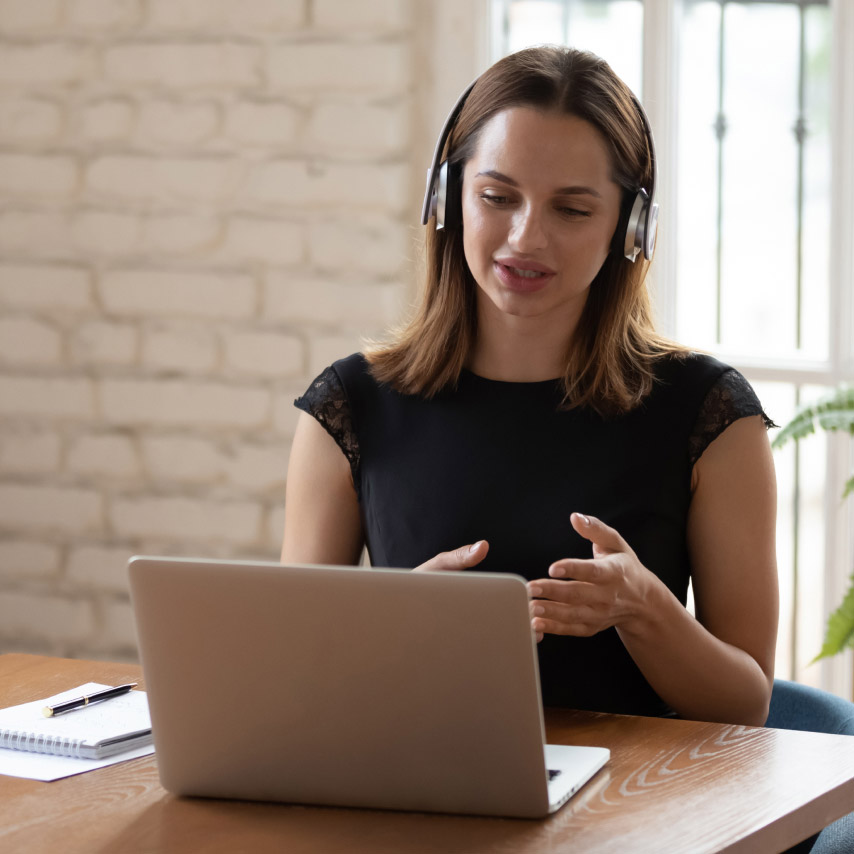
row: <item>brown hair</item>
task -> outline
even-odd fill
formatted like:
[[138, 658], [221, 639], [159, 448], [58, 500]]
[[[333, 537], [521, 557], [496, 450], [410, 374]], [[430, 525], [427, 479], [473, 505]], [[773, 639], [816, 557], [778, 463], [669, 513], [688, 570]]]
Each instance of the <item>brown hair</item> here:
[[[645, 282], [648, 265], [641, 254], [634, 264], [623, 256], [622, 243], [631, 203], [640, 187], [650, 188], [653, 178], [653, 157], [639, 110], [630, 91], [605, 61], [590, 53], [564, 47], [546, 46], [526, 49], [501, 59], [480, 77], [468, 97], [447, 142], [446, 153], [455, 187], [460, 188], [463, 164], [474, 154], [482, 127], [496, 114], [513, 106], [528, 106], [583, 118], [597, 129], [611, 150], [614, 181], [623, 188], [624, 205], [609, 255], [591, 284], [583, 312], [570, 345], [565, 364], [563, 407], [589, 406], [603, 415], [621, 414], [638, 406], [651, 390], [654, 380], [654, 361], [664, 355], [684, 353], [684, 349], [658, 335], [654, 330], [650, 301]], [[462, 226], [437, 230], [430, 223], [426, 235], [426, 266], [421, 300], [413, 317], [395, 333], [391, 343], [370, 348], [366, 354], [374, 376], [402, 392], [431, 397], [456, 383], [477, 335], [476, 285], [464, 257]], [[459, 204], [459, 188], [448, 204]]]

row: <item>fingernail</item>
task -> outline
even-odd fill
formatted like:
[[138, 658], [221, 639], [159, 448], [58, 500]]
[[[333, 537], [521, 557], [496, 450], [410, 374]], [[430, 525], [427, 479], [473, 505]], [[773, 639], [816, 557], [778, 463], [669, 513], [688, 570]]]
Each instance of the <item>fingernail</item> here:
[[535, 606], [533, 609], [533, 614], [536, 616], [542, 616], [545, 612], [545, 611], [544, 607], [540, 606]]
[[577, 514], [577, 515], [585, 526], [589, 526], [590, 524], [590, 519], [586, 516], [583, 514]]
[[553, 577], [562, 577], [566, 574], [566, 570], [562, 567], [558, 566], [552, 566], [549, 570], [549, 574]]
[[530, 595], [533, 597], [540, 597], [543, 591], [541, 587], [537, 585], [530, 585], [529, 588]]
[[470, 546], [469, 553], [473, 553], [478, 550], [478, 549], [483, 541], [477, 541], [477, 542]]

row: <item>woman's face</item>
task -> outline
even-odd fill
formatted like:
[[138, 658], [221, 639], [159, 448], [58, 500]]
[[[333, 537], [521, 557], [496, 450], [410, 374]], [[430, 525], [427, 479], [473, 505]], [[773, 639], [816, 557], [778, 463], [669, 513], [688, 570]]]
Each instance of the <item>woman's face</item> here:
[[482, 308], [492, 306], [502, 313], [522, 317], [537, 317], [547, 314], [563, 323], [578, 320], [590, 285], [607, 257], [620, 214], [621, 188], [613, 181], [610, 154], [599, 132], [582, 118], [525, 107], [512, 107], [497, 114], [482, 128], [475, 153], [464, 166], [462, 193], [464, 253], [471, 272], [479, 287], [478, 299]]

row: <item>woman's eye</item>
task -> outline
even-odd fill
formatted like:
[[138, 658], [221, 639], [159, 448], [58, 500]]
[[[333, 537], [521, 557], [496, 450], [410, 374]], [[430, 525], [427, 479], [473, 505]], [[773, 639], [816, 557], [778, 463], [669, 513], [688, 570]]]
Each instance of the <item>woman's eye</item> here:
[[485, 201], [496, 206], [504, 205], [508, 203], [508, 198], [509, 197], [491, 193], [480, 193], [478, 197]]
[[588, 217], [591, 215], [589, 211], [582, 210], [564, 206], [558, 208], [559, 212], [567, 216], [574, 217]]

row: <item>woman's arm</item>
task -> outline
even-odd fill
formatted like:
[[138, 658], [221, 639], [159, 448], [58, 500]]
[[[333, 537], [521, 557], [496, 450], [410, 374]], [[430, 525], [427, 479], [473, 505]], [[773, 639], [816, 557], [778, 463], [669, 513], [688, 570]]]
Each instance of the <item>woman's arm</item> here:
[[363, 546], [363, 533], [359, 506], [349, 462], [334, 440], [314, 418], [302, 411], [299, 417], [292, 447], [287, 474], [284, 535], [281, 559], [282, 563], [301, 563], [354, 565], [359, 563]]
[[769, 442], [760, 416], [739, 419], [712, 442], [695, 465], [687, 530], [697, 616], [693, 617], [654, 574], [645, 568], [619, 534], [598, 520], [573, 514], [573, 527], [593, 543], [593, 560], [559, 560], [548, 571], [552, 578], [572, 578], [572, 582], [545, 580], [530, 581], [531, 596], [544, 598], [531, 603], [534, 631], [587, 636], [615, 625], [628, 652], [660, 697], [685, 718], [759, 725], [766, 720], [773, 678], [778, 606], [775, 543], [776, 487]]

